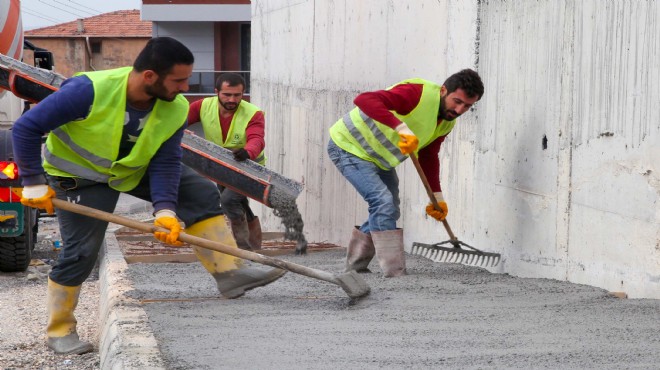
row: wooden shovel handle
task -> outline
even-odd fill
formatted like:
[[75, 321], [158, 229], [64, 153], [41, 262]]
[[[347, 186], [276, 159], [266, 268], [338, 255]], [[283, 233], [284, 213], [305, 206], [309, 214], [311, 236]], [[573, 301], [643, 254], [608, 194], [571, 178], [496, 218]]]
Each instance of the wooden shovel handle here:
[[[417, 157], [416, 157], [415, 153], [410, 153], [410, 157], [417, 171], [420, 178], [423, 183], [430, 200], [436, 210], [442, 211], [438, 203], [427, 179], [421, 167]], [[446, 230], [451, 240], [457, 240], [448, 223], [445, 218], [442, 223]]]
[[[205, 239], [181, 232], [179, 236], [178, 240], [197, 246], [266, 265], [282, 269], [339, 285], [337, 276], [328, 272], [277, 259], [250, 251], [244, 250], [222, 243]], [[153, 233], [157, 231], [170, 232], [167, 229], [96, 209], [55, 198], [53, 198], [52, 202], [54, 206], [60, 209], [105, 221], [121, 225], [148, 233]]]

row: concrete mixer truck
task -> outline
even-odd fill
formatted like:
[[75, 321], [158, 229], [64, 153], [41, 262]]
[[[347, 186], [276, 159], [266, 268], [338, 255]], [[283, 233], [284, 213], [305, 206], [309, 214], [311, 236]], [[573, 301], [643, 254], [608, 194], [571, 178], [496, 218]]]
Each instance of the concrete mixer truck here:
[[[57, 89], [64, 78], [53, 72], [53, 56], [49, 51], [37, 47], [23, 38], [23, 32], [19, 0], [2, 0], [0, 4], [0, 272], [24, 271], [29, 265], [37, 239], [39, 211], [20, 204], [22, 190], [20, 177], [21, 171], [13, 160], [13, 149], [11, 137], [11, 128], [14, 121], [25, 109], [29, 109], [30, 104], [38, 102]], [[31, 50], [35, 58], [28, 63], [21, 62], [24, 49]]]

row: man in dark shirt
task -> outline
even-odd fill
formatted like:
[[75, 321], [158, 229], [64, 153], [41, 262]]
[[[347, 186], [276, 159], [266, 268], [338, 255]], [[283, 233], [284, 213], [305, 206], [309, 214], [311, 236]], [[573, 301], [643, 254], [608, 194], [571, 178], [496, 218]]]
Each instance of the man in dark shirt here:
[[[180, 93], [187, 91], [194, 60], [191, 51], [173, 38], [161, 37], [150, 40], [135, 61], [133, 67], [83, 73], [64, 82], [60, 89], [26, 112], [14, 125], [13, 134], [15, 157], [23, 179], [22, 204], [53, 213], [52, 197], [113, 213], [119, 196], [123, 192], [151, 202], [154, 208], [155, 225], [170, 231], [153, 233], [158, 240], [176, 246], [183, 245], [178, 239], [184, 221], [187, 233], [235, 246], [219, 206], [219, 193], [214, 183], [181, 164], [182, 150], [180, 146], [188, 110], [188, 102]], [[66, 354], [74, 353], [81, 354], [93, 350], [92, 345], [79, 339], [74, 314], [82, 284], [94, 268], [108, 223], [67, 211], [57, 210], [63, 244], [57, 263], [49, 275], [47, 300], [49, 319], [47, 328], [48, 346], [57, 353]], [[220, 293], [227, 298], [238, 298], [247, 290], [270, 283], [284, 274], [285, 270], [275, 269], [265, 271], [243, 265], [243, 260], [224, 254], [196, 247], [195, 252], [200, 261], [215, 279]], [[44, 162], [41, 158], [41, 137], [49, 132], [44, 151]]]

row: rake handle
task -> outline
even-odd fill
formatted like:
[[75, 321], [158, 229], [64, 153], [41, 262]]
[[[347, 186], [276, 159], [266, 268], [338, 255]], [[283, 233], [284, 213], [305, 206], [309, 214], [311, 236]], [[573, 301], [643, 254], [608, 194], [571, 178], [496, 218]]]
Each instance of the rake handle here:
[[[442, 211], [435, 197], [428, 181], [422, 169], [417, 157], [414, 153], [410, 153], [409, 155], [425, 188], [431, 202], [436, 210]], [[450, 238], [453, 245], [457, 246], [458, 239], [457, 238], [452, 231], [446, 219], [441, 221], [446, 230]]]

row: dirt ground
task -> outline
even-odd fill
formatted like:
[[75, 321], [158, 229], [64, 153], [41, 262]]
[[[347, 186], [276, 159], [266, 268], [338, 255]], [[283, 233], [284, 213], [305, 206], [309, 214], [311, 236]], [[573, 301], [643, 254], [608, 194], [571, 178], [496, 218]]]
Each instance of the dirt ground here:
[[[353, 301], [337, 286], [289, 272], [285, 277], [266, 287], [254, 290], [238, 300], [219, 299], [213, 280], [198, 263], [135, 263], [127, 267], [135, 289], [127, 294], [142, 301], [164, 358], [170, 369], [268, 368], [279, 369], [322, 369], [553, 368], [610, 369], [631, 368], [656, 369], [660, 361], [660, 301], [619, 299], [598, 288], [545, 279], [526, 279], [491, 273], [484, 269], [454, 264], [434, 263], [422, 257], [408, 256], [409, 275], [401, 278], [384, 279], [374, 260], [371, 267], [374, 273], [363, 275], [372, 288], [371, 295]], [[335, 273], [343, 270], [343, 250], [328, 249], [303, 256], [285, 255], [278, 258]]]
[[[98, 351], [80, 355], [58, 355], [46, 347], [46, 327], [48, 318], [46, 304], [47, 278], [49, 272], [56, 260], [58, 252], [54, 250], [53, 242], [60, 239], [57, 218], [44, 217], [39, 220], [39, 239], [32, 256], [32, 264], [26, 272], [0, 273], [0, 370], [31, 369], [48, 370], [52, 369], [85, 370], [98, 369], [100, 360]], [[99, 343], [99, 290], [98, 269], [95, 269], [87, 280], [83, 284], [79, 304], [75, 313], [78, 324], [78, 332], [81, 338], [92, 343], [96, 349]]]

